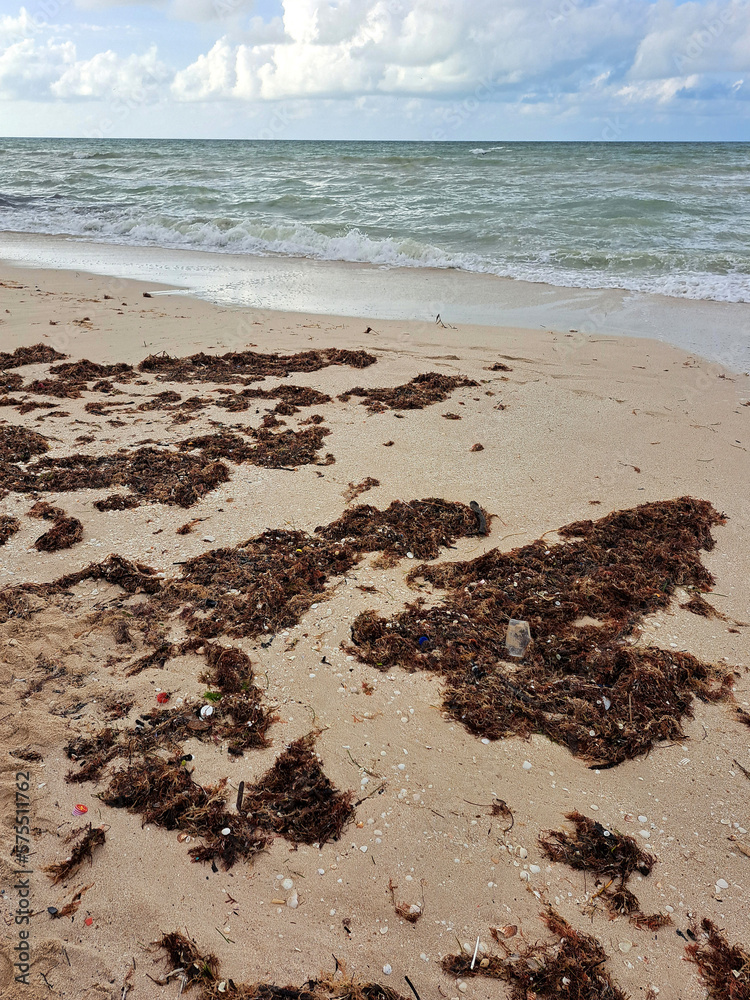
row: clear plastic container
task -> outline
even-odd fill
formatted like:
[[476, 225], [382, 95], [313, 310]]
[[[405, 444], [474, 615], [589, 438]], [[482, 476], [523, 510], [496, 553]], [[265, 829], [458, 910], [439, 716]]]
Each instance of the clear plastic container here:
[[506, 648], [510, 656], [518, 658], [523, 657], [531, 641], [531, 634], [529, 625], [527, 621], [511, 619], [507, 627], [506, 640]]

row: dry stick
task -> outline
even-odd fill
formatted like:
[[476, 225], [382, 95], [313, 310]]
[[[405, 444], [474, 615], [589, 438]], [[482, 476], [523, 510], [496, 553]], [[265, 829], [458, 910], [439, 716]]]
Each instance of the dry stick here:
[[404, 976], [405, 980], [408, 985], [414, 994], [417, 1000], [421, 1000], [417, 991], [413, 984], [408, 976]]
[[376, 794], [379, 794], [387, 785], [387, 781], [383, 781], [381, 785], [374, 789], [369, 793], [355, 802], [353, 806], [357, 807], [365, 801]]

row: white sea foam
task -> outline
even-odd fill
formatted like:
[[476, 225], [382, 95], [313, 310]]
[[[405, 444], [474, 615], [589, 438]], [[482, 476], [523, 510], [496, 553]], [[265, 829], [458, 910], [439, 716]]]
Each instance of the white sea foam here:
[[[572, 270], [543, 258], [521, 262], [493, 262], [472, 253], [450, 253], [437, 247], [411, 239], [373, 239], [354, 227], [341, 235], [328, 236], [307, 225], [277, 226], [258, 224], [227, 225], [226, 220], [172, 224], [156, 221], [137, 220], [127, 217], [115, 222], [103, 223], [97, 219], [83, 220], [71, 217], [62, 228], [65, 233], [91, 240], [137, 246], [161, 246], [166, 248], [264, 256], [276, 255], [397, 267], [455, 269], [559, 286], [596, 289], [609, 288], [648, 292], [684, 298], [732, 302], [750, 302], [750, 278], [744, 273], [718, 275], [704, 272], [658, 275], [626, 275], [600, 269]], [[37, 228], [34, 232], [59, 233], [59, 228]]]

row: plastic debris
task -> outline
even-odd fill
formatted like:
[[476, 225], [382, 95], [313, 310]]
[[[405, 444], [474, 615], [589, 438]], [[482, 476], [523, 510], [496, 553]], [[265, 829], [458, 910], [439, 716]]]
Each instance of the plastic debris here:
[[511, 619], [508, 625], [506, 635], [506, 648], [508, 652], [512, 657], [521, 658], [523, 657], [531, 641], [531, 634], [529, 625], [527, 621], [521, 620]]

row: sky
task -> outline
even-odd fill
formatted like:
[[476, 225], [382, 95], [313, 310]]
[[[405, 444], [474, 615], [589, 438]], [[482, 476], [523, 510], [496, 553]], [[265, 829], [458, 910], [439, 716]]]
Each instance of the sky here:
[[750, 0], [271, 0], [31, 0], [24, 6], [0, 0], [0, 136], [316, 139], [513, 140], [750, 140]]

